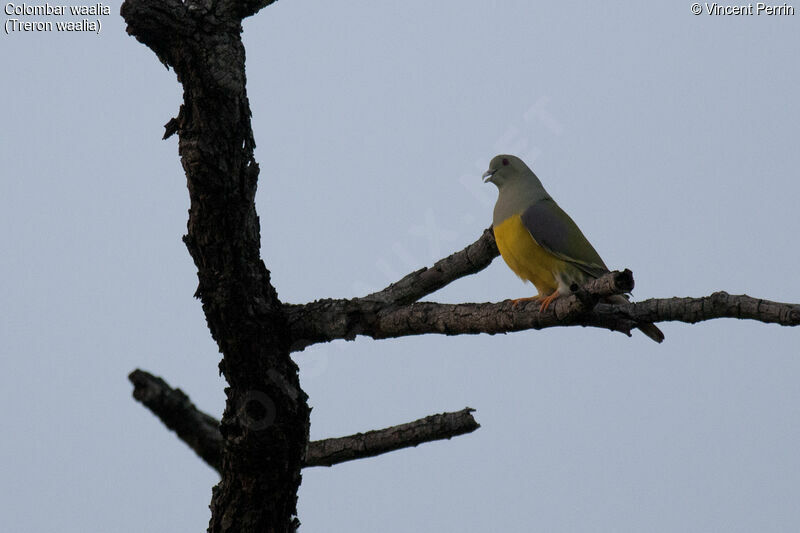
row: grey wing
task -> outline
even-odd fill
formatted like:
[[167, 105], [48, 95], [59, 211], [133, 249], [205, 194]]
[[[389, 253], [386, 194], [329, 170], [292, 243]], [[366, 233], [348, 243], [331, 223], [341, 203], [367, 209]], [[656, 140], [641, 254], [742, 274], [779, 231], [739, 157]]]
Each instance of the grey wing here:
[[561, 259], [568, 262], [587, 274], [596, 278], [607, 272], [608, 269], [598, 254], [572, 219], [553, 200], [549, 199], [537, 201], [524, 211], [521, 216], [523, 224], [537, 243], [551, 253]]

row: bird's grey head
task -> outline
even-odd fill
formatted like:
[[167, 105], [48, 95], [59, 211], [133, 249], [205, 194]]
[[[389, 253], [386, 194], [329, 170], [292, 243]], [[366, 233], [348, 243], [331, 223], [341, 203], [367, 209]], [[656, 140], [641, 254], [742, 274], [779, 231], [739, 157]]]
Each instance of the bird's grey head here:
[[502, 154], [494, 157], [491, 161], [488, 170], [483, 174], [484, 182], [490, 182], [496, 185], [502, 194], [505, 191], [532, 196], [535, 200], [549, 198], [540, 181], [531, 169], [518, 157], [506, 154]]
[[518, 181], [529, 181], [532, 175], [536, 180], [535, 176], [528, 166], [520, 159], [512, 155], [502, 154], [494, 157], [489, 164], [489, 169], [483, 174], [484, 182], [490, 182], [501, 188], [506, 185], [511, 185]]
[[499, 191], [498, 200], [495, 206], [493, 223], [497, 224], [512, 215], [521, 213], [535, 202], [551, 198], [531, 169], [520, 159], [512, 155], [502, 154], [493, 158], [490, 163], [489, 168], [483, 175], [485, 182], [490, 182], [496, 185]]

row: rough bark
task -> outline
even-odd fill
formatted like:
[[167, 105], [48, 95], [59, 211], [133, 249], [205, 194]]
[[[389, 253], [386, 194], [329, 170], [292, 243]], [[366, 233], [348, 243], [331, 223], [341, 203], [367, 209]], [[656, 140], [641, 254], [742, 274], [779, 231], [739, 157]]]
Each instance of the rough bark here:
[[181, 389], [173, 389], [163, 379], [138, 369], [129, 374], [129, 379], [134, 386], [133, 397], [144, 405], [163, 422], [166, 427], [173, 431], [201, 458], [210, 466], [221, 473], [222, 468], [223, 439], [219, 429], [220, 421], [199, 410]]
[[[474, 431], [480, 427], [472, 415], [473, 409], [467, 408], [457, 412], [438, 414], [400, 425], [353, 435], [310, 442], [303, 466], [330, 466], [343, 462], [375, 456], [426, 442], [450, 438]], [[219, 430], [219, 421], [197, 409], [180, 389], [173, 389], [162, 379], [142, 370], [137, 370], [128, 375], [134, 386], [133, 396], [155, 414], [168, 428], [172, 430], [210, 466], [219, 472], [223, 469], [221, 461], [223, 440]]]
[[299, 351], [313, 344], [339, 339], [354, 340], [358, 335], [381, 339], [433, 333], [451, 335], [487, 333], [491, 334], [569, 326], [589, 326], [630, 334], [638, 323], [673, 321], [692, 323], [719, 318], [738, 318], [790, 326], [800, 325], [800, 305], [758, 299], [745, 295], [730, 295], [721, 291], [703, 297], [654, 299], [628, 304], [607, 304], [603, 299], [611, 295], [629, 293], [635, 285], [630, 270], [611, 272], [580, 287], [572, 286], [573, 294], [558, 299], [543, 313], [538, 302], [531, 301], [514, 305], [511, 300], [495, 303], [473, 303], [451, 304], [417, 301], [423, 297], [455, 280], [483, 269], [499, 254], [491, 230], [486, 230], [476, 242], [438, 262], [432, 268], [415, 271], [383, 290], [361, 298], [345, 299], [323, 299], [305, 304], [284, 304], [284, 309], [291, 332], [291, 351]]
[[196, 295], [201, 299], [209, 329], [222, 354], [220, 369], [228, 382], [226, 406], [219, 430], [224, 440], [221, 480], [212, 492], [210, 532], [243, 531], [289, 531], [296, 528], [296, 495], [309, 427], [309, 410], [298, 380], [297, 368], [289, 356], [290, 339], [281, 305], [260, 254], [260, 229], [254, 203], [259, 168], [253, 157], [254, 141], [245, 84], [245, 53], [241, 38], [241, 19], [271, 2], [182, 2], [175, 0], [125, 0], [121, 9], [129, 33], [151, 48], [165, 64], [173, 68], [185, 92], [179, 115], [166, 126], [166, 137], [175, 131], [179, 136], [179, 151], [191, 200], [187, 234], [183, 239], [198, 269], [199, 284]]
[[471, 414], [474, 410], [469, 407], [457, 412], [436, 414], [411, 422], [378, 430], [374, 430], [345, 437], [325, 439], [310, 444], [306, 460], [306, 466], [330, 466], [348, 461], [370, 457], [432, 441], [446, 439], [474, 431], [480, 427]]

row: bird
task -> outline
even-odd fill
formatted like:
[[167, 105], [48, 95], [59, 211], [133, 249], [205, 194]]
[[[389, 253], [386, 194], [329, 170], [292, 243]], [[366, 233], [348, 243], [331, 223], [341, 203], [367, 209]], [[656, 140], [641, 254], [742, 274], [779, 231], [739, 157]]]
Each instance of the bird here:
[[[535, 300], [540, 302], [540, 312], [545, 312], [552, 302], [559, 297], [570, 293], [572, 284], [582, 285], [591, 279], [599, 277], [610, 271], [595, 249], [572, 219], [547, 192], [534, 172], [519, 158], [512, 155], [503, 154], [495, 156], [490, 162], [489, 168], [483, 175], [484, 183], [491, 183], [498, 187], [499, 194], [494, 208], [492, 228], [499, 252], [510, 269], [524, 281], [530, 281], [539, 293], [534, 297], [514, 299], [514, 306], [523, 301]], [[637, 328], [654, 341], [660, 343], [664, 340], [664, 334], [652, 323], [637, 323]], [[609, 303], [627, 303], [627, 295], [614, 295], [603, 300]]]

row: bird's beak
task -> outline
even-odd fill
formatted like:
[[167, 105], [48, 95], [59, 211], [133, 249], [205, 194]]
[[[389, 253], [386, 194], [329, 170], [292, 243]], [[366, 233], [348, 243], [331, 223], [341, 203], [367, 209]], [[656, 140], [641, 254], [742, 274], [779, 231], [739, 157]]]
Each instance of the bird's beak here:
[[484, 184], [485, 183], [490, 182], [493, 175], [496, 171], [497, 170], [492, 170], [490, 169], [485, 172], [482, 176]]

